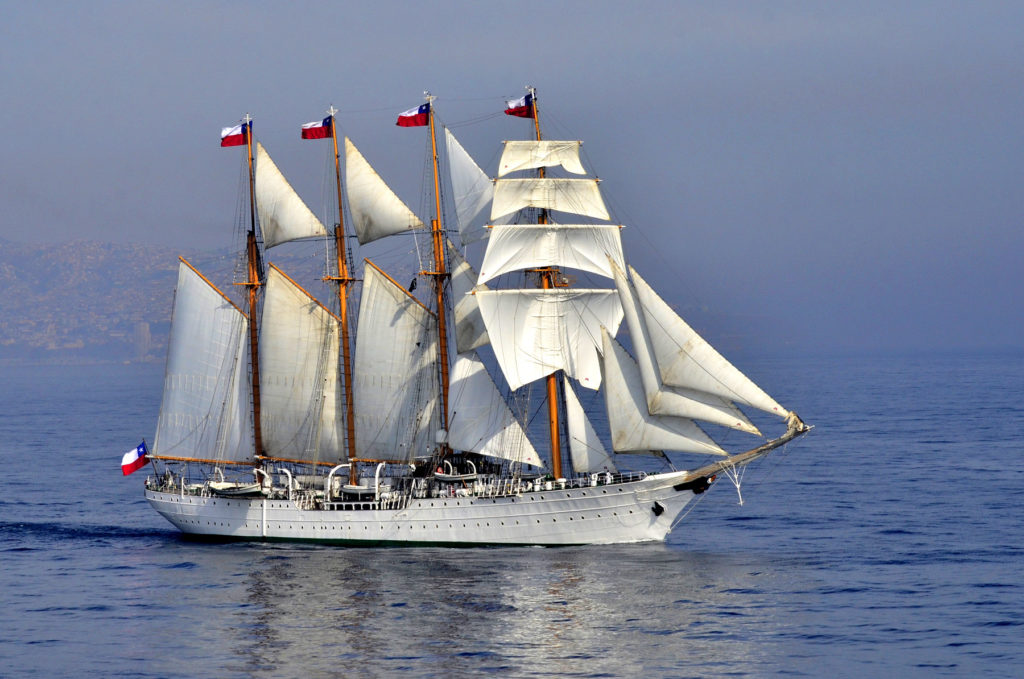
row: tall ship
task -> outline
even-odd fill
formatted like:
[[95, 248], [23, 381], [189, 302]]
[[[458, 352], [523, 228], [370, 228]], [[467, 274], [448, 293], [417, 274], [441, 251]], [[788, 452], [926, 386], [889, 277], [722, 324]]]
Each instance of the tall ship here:
[[[738, 485], [745, 466], [810, 431], [797, 415], [779, 404], [693, 330], [625, 259], [620, 225], [612, 222], [597, 181], [583, 166], [579, 142], [544, 138], [534, 89], [507, 104], [505, 112], [530, 122], [528, 139], [504, 142], [495, 178], [484, 172], [447, 128], [435, 123], [434, 98], [398, 116], [398, 125], [428, 131], [434, 198], [430, 217], [423, 221], [391, 190], [347, 136], [340, 150], [335, 113], [303, 127], [302, 137], [333, 142], [336, 221], [329, 231], [298, 195], [254, 136], [251, 118], [222, 133], [222, 146], [244, 146], [248, 179], [246, 243], [238, 303], [183, 258], [179, 265], [162, 402], [144, 492], [152, 507], [185, 534], [221, 539], [307, 541], [353, 545], [568, 545], [662, 541], [685, 515], [683, 511], [722, 476]], [[417, 297], [371, 260], [353, 263], [349, 245], [397, 237], [421, 239], [426, 263], [416, 278], [428, 280]], [[310, 238], [328, 244], [331, 265], [325, 278], [337, 291], [320, 301], [283, 269], [264, 262], [278, 245]], [[708, 434], [720, 431], [746, 439], [731, 453]], [[771, 438], [754, 425], [753, 413], [779, 430]], [[483, 250], [476, 268], [465, 253]], [[595, 288], [575, 284], [580, 278], [599, 281]], [[441, 155], [436, 127], [445, 131]], [[678, 457], [697, 462], [675, 468]]]

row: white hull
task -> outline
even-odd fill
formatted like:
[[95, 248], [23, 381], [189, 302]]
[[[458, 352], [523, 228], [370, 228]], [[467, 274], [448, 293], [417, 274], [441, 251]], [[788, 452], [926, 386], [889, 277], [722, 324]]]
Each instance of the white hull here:
[[519, 495], [409, 499], [406, 507], [398, 510], [352, 509], [351, 503], [338, 509], [302, 509], [297, 502], [285, 499], [239, 499], [146, 490], [146, 496], [153, 508], [185, 534], [230, 539], [300, 541], [362, 545], [568, 545], [663, 541], [682, 511], [695, 497], [694, 490], [673, 488], [687, 480], [687, 471], [650, 475], [638, 480], [605, 485], [524, 492]]

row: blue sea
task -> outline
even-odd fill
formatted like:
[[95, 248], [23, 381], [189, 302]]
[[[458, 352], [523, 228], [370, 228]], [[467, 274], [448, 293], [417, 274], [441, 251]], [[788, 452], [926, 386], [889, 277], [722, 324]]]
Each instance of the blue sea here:
[[708, 492], [664, 544], [586, 548], [364, 549], [278, 544], [210, 544], [187, 541], [149, 507], [142, 497], [143, 472], [122, 478], [119, 456], [153, 432], [159, 404], [162, 365], [0, 366], [0, 675], [4, 677], [462, 677], [1021, 677], [1024, 665], [1024, 357], [991, 355], [746, 361], [744, 369], [816, 428], [809, 435], [747, 470], [742, 487], [744, 505], [724, 478]]

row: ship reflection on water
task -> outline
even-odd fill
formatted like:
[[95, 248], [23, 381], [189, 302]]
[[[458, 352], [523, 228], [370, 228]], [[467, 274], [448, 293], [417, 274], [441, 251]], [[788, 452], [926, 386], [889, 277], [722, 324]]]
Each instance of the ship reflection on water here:
[[[225, 566], [215, 598], [197, 604], [204, 633], [194, 643], [210, 647], [196, 653], [235, 654], [228, 668], [252, 676], [282, 676], [299, 667], [309, 676], [331, 676], [354, 671], [373, 678], [412, 670], [418, 676], [455, 676], [499, 671], [505, 676], [547, 675], [634, 676], [639, 672], [671, 675], [752, 662], [750, 641], [779, 626], [756, 583], [769, 575], [733, 556], [688, 553], [665, 545], [552, 549], [393, 550], [253, 545], [232, 546], [233, 558], [224, 559], [224, 545], [201, 550], [211, 563], [197, 565], [206, 575]], [[202, 597], [200, 589], [187, 590]]]

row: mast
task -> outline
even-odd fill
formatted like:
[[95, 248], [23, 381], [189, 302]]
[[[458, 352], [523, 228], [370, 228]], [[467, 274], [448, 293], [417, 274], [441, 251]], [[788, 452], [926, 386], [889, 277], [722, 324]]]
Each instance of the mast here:
[[[560, 371], [546, 376], [546, 386], [551, 456], [552, 460], [552, 472], [555, 478], [562, 478], [562, 459], [560, 441], [559, 409], [558, 405], [560, 401], [558, 387]], [[557, 268], [549, 267], [537, 270], [541, 277], [542, 289], [548, 290], [555, 287], [555, 276], [558, 272]], [[531, 104], [537, 142], [542, 140], [537, 104], [536, 89], [532, 87], [527, 87], [531, 97]], [[542, 209], [538, 218], [538, 224], [547, 224], [547, 209]], [[541, 166], [538, 170], [540, 179], [546, 176], [545, 168]]]
[[332, 105], [328, 111], [331, 121], [331, 135], [333, 143], [336, 175], [336, 186], [338, 209], [338, 219], [334, 229], [334, 234], [338, 274], [336, 277], [328, 276], [324, 280], [335, 280], [338, 284], [339, 314], [341, 321], [342, 366], [344, 381], [344, 392], [346, 407], [346, 437], [348, 456], [351, 464], [349, 469], [350, 483], [354, 485], [358, 482], [358, 469], [354, 461], [356, 457], [354, 405], [352, 383], [352, 358], [351, 354], [349, 320], [347, 311], [349, 287], [355, 280], [350, 275], [345, 237], [342, 190], [340, 167], [340, 159], [337, 141], [336, 120], [335, 115], [337, 111]]
[[259, 288], [262, 284], [262, 265], [256, 237], [256, 218], [252, 132], [252, 117], [247, 113], [245, 117], [248, 163], [250, 210], [250, 227], [247, 233], [247, 278], [243, 285], [248, 288], [248, 307], [250, 342], [251, 380], [254, 436], [254, 450], [257, 460], [263, 453], [260, 413], [260, 393], [258, 339], [259, 332], [257, 316], [257, 305]]
[[432, 277], [438, 312], [439, 356], [441, 388], [441, 408], [443, 428], [447, 431], [449, 426], [448, 413], [449, 385], [450, 381], [447, 338], [446, 319], [444, 304], [444, 286], [448, 276], [444, 251], [444, 240], [441, 211], [440, 181], [434, 117], [433, 98], [428, 91], [425, 96], [429, 106], [428, 116], [431, 142], [435, 196], [435, 216], [431, 223], [433, 251], [434, 271], [426, 271], [421, 273]]

